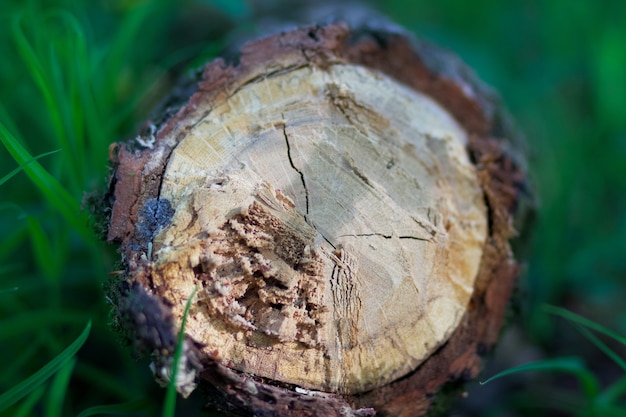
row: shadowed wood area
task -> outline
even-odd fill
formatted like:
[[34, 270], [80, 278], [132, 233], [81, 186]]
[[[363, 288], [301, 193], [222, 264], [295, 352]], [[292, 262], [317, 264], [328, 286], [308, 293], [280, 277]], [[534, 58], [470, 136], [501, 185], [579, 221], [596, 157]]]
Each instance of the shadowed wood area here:
[[120, 145], [114, 159], [113, 204], [108, 240], [120, 242], [127, 274], [116, 295], [121, 321], [154, 357], [153, 369], [159, 381], [168, 382], [175, 340], [189, 296], [197, 289], [187, 320], [184, 353], [176, 383], [180, 393], [187, 395], [203, 380], [220, 408], [243, 415], [249, 410], [266, 415], [421, 415], [427, 410], [432, 395], [446, 382], [477, 375], [481, 355], [495, 343], [518, 268], [508, 244], [525, 177], [507, 139], [515, 139], [495, 99], [456, 58], [399, 34], [350, 29], [344, 23], [303, 28], [269, 37], [244, 46], [237, 65], [218, 60], [207, 65], [195, 95], [155, 126], [156, 136]]

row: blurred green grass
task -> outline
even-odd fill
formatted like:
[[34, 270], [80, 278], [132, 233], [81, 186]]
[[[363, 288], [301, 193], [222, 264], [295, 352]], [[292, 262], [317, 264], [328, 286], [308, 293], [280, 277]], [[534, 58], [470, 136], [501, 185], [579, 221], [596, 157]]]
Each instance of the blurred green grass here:
[[[84, 191], [106, 186], [108, 144], [132, 136], [150, 110], [193, 56], [210, 57], [224, 44], [226, 31], [236, 26], [252, 26], [256, 2], [235, 1], [63, 0], [0, 1], [0, 133], [4, 146], [0, 148], [0, 310], [0, 393], [27, 379], [68, 347], [91, 319], [91, 333], [75, 360], [69, 359], [53, 377], [31, 391], [23, 400], [1, 411], [0, 415], [93, 415], [103, 405], [105, 414], [159, 415], [165, 396], [152, 380], [145, 361], [135, 362], [109, 329], [109, 310], [102, 287], [116, 263], [115, 250], [101, 243], [89, 228], [88, 213], [80, 210]], [[529, 166], [538, 195], [539, 209], [527, 258], [527, 271], [520, 283], [521, 316], [515, 319], [525, 342], [543, 357], [575, 354], [587, 361], [603, 382], [615, 377], [613, 368], [604, 368], [596, 350], [538, 307], [544, 303], [564, 306], [622, 333], [626, 333], [626, 160], [626, 1], [476, 1], [446, 0], [440, 2], [391, 0], [374, 4], [406, 28], [458, 53], [486, 82], [498, 89], [528, 140]], [[512, 392], [502, 391], [496, 403], [484, 403], [478, 415], [540, 415]], [[552, 395], [538, 374], [523, 387], [535, 398]], [[201, 399], [177, 403], [180, 415], [200, 414]]]

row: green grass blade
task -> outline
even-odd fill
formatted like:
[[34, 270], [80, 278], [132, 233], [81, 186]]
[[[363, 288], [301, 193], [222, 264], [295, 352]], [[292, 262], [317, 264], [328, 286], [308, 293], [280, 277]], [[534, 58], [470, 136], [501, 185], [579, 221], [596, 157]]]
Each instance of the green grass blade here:
[[43, 343], [43, 335], [39, 334], [30, 341], [29, 345], [22, 350], [18, 356], [14, 358], [8, 363], [4, 367], [0, 376], [0, 383], [4, 386], [12, 385], [14, 381], [20, 379], [15, 377], [20, 370], [25, 368], [33, 359], [38, 352]]
[[[58, 110], [63, 123], [64, 134], [67, 138], [57, 138], [67, 144], [65, 149], [72, 155], [81, 155], [65, 168], [70, 174], [70, 181], [76, 191], [83, 189], [81, 181], [85, 176], [88, 169], [85, 148], [84, 124], [85, 116], [84, 112], [85, 106], [77, 103], [78, 96], [76, 86], [78, 77], [75, 70], [76, 64], [85, 59], [85, 37], [81, 25], [71, 13], [61, 9], [54, 9], [44, 15], [44, 21], [51, 26], [54, 22], [67, 30], [65, 36], [55, 37], [49, 48], [49, 63], [48, 72], [51, 76], [52, 88], [55, 94]], [[70, 59], [67, 55], [67, 51], [72, 51]]]
[[[93, 77], [85, 62], [88, 58], [85, 36], [80, 23], [72, 14], [62, 9], [53, 9], [44, 13], [42, 11], [30, 13], [38, 19], [22, 19], [21, 15], [13, 20], [13, 37], [25, 67], [32, 77], [42, 96], [47, 111], [41, 113], [48, 114], [52, 123], [54, 135], [50, 135], [70, 156], [81, 156], [63, 165], [66, 181], [74, 192], [80, 192], [83, 188], [82, 182], [88, 171], [88, 158], [86, 158], [85, 111], [91, 107], [91, 102], [79, 103], [78, 84], [83, 83], [90, 87]], [[32, 43], [26, 36], [24, 27], [30, 28], [35, 35]]]
[[594, 375], [586, 367], [580, 358], [576, 357], [565, 357], [539, 361], [508, 369], [497, 374], [479, 383], [483, 385], [495, 380], [510, 375], [521, 372], [533, 371], [564, 372], [569, 373], [576, 377], [587, 397], [591, 399], [597, 396], [600, 388], [599, 383]]
[[[3, 282], [0, 288], [0, 297], [13, 295], [15, 292], [19, 291], [20, 287], [16, 285], [7, 284], [7, 282]], [[14, 264], [9, 264], [7, 265], [0, 265], [0, 277], [4, 275], [9, 275], [10, 272], [14, 274], [19, 270], [19, 266]]]
[[[0, 241], [0, 259], [6, 259], [7, 254], [12, 252], [19, 246], [21, 242], [26, 241], [29, 237], [27, 227], [22, 223], [16, 221], [13, 225], [17, 228], [11, 231], [3, 230], [3, 235]], [[19, 269], [23, 268], [24, 263], [24, 259], [19, 257], [14, 259], [20, 263], [16, 265], [18, 270]], [[0, 210], [2, 210], [2, 206], [0, 203]]]
[[50, 386], [45, 407], [46, 417], [62, 417], [64, 400], [66, 398], [68, 386], [76, 361], [75, 357], [73, 357], [57, 372]]
[[[92, 80], [95, 72], [91, 67], [92, 58], [88, 52], [87, 46], [83, 39], [78, 45], [76, 52], [77, 58], [73, 63], [75, 67], [74, 71], [79, 105], [83, 115], [84, 133], [80, 138], [84, 140], [89, 140], [89, 144], [85, 143], [84, 147], [89, 156], [86, 160], [93, 161], [97, 161], [104, 155], [108, 145], [111, 141], [112, 132], [106, 128], [105, 120], [109, 119], [109, 115], [105, 115], [100, 102], [100, 94], [95, 93]], [[99, 177], [104, 176], [104, 163], [103, 168], [99, 170], [94, 167], [90, 167], [90, 171], [95, 171]], [[81, 127], [75, 126], [76, 132], [82, 132]], [[110, 113], [116, 113], [111, 110]]]
[[35, 83], [41, 92], [54, 128], [59, 138], [64, 138], [63, 131], [63, 122], [54, 100], [54, 96], [50, 88], [52, 84], [46, 75], [46, 72], [34, 49], [33, 49], [24, 32], [22, 26], [22, 22], [23, 16], [20, 14], [13, 19], [12, 24], [12, 34], [18, 51], [27, 69], [30, 73]]
[[[104, 75], [110, 77], [114, 77], [122, 73], [123, 66], [128, 57], [132, 56], [133, 50], [136, 46], [135, 39], [141, 36], [141, 29], [148, 20], [150, 15], [156, 8], [154, 4], [147, 3], [147, 4], [138, 6], [124, 16], [121, 25], [111, 43], [104, 63]], [[118, 83], [112, 78], [107, 81], [107, 85], [114, 86]], [[109, 102], [114, 103], [113, 91], [110, 92]]]
[[10, 287], [8, 288], [0, 288], [0, 295], [5, 295], [16, 292], [20, 288], [16, 287]]
[[599, 349], [610, 358], [619, 366], [626, 372], [626, 361], [623, 359], [614, 351], [590, 331], [586, 328], [582, 326], [578, 325], [577, 327], [580, 332]]
[[614, 382], [608, 387], [596, 398], [596, 402], [600, 404], [609, 404], [613, 403], [626, 395], [626, 376], [623, 377]]
[[615, 405], [602, 405], [592, 408], [589, 412], [578, 414], [582, 417], [624, 417], [626, 414], [626, 408]]
[[87, 417], [97, 415], [120, 415], [127, 414], [134, 411], [144, 411], [150, 408], [151, 403], [150, 403], [149, 399], [142, 399], [116, 404], [94, 406], [84, 410], [80, 413], [79, 413], [77, 417]]
[[559, 316], [579, 325], [583, 326], [596, 331], [614, 339], [622, 344], [626, 345], [626, 337], [620, 335], [588, 319], [565, 309], [549, 305], [545, 305], [541, 308], [547, 312], [554, 315]]
[[46, 234], [40, 222], [34, 217], [29, 215], [26, 218], [33, 250], [35, 261], [39, 270], [48, 281], [49, 283], [54, 284], [59, 277], [61, 269], [61, 265], [58, 265], [59, 259], [53, 253], [50, 240]]
[[45, 391], [45, 386], [41, 386], [29, 394], [19, 407], [14, 411], [13, 417], [25, 417], [37, 415], [33, 413], [33, 409], [39, 402]]
[[524, 390], [524, 392], [513, 394], [511, 400], [515, 405], [511, 404], [511, 408], [516, 410], [520, 416], [531, 416], [535, 415], [546, 416], [546, 414], [538, 410], [557, 410], [565, 416], [574, 417], [583, 417], [580, 411], [588, 411], [590, 402], [587, 399], [571, 389], [552, 385], [548, 391], [536, 391]]
[[[40, 165], [8, 130], [0, 122], [0, 140], [4, 146], [18, 164], [23, 166], [23, 170], [52, 206], [60, 212], [68, 223], [87, 241], [93, 241], [93, 234], [87, 226], [87, 222], [82, 214], [78, 203], [57, 180]], [[26, 164], [27, 160], [31, 162]]]
[[45, 310], [26, 311], [1, 321], [0, 322], [0, 341], [6, 340], [18, 334], [31, 331], [35, 332], [39, 330], [43, 327], [48, 327], [53, 324], [71, 324], [84, 322], [88, 317], [88, 313], [77, 311], [53, 309], [43, 309]]
[[47, 380], [67, 364], [76, 354], [88, 337], [91, 327], [91, 321], [89, 321], [82, 332], [75, 341], [71, 344], [62, 352], [43, 367], [32, 375], [14, 386], [4, 393], [0, 395], [0, 411], [3, 411], [38, 388]]
[[187, 301], [178, 336], [177, 345], [174, 355], [171, 375], [168, 387], [167, 388], [163, 410], [162, 417], [175, 417], [176, 390], [176, 382], [179, 362], [182, 354], [185, 333], [184, 331], [188, 314], [193, 300], [199, 287], [196, 287]]
[[24, 167], [30, 163], [39, 159], [46, 156], [54, 154], [60, 152], [60, 149], [48, 152], [39, 155], [25, 162], [1, 178], [0, 179], [0, 186], [1, 186], [5, 183], [11, 178], [23, 170]]

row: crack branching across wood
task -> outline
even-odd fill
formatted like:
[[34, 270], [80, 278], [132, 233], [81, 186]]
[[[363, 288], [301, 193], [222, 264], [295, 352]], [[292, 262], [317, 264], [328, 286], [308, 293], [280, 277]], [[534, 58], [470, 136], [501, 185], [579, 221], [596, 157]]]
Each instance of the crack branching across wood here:
[[348, 234], [337, 236], [340, 237], [369, 237], [374, 236], [381, 237], [387, 239], [391, 239], [395, 237], [399, 239], [416, 240], [429, 242], [433, 239], [424, 238], [413, 236], [403, 235], [399, 236], [387, 235], [380, 233], [367, 233], [363, 234]]

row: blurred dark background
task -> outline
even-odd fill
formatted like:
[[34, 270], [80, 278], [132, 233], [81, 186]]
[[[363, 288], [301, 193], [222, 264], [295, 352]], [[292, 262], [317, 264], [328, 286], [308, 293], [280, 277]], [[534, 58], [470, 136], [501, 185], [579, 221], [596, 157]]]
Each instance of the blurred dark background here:
[[[530, 1], [461, 0], [419, 1], [383, 0], [366, 3], [408, 30], [457, 53], [487, 83], [497, 89], [527, 140], [527, 160], [537, 199], [537, 213], [528, 242], [519, 249], [525, 264], [509, 323], [482, 379], [499, 371], [531, 361], [567, 356], [580, 358], [604, 388], [624, 378], [623, 368], [567, 321], [545, 312], [544, 303], [567, 308], [623, 335], [626, 329], [626, 1]], [[105, 187], [108, 143], [134, 136], [148, 114], [180, 75], [216, 56], [224, 47], [252, 33], [262, 33], [282, 26], [286, 19], [302, 17], [301, 6], [305, 3], [318, 12], [333, 2], [213, 0], [156, 1], [142, 0], [28, 0], [2, 0], [0, 8], [0, 123], [34, 156], [56, 150], [60, 151], [37, 160], [79, 205], [85, 191]], [[28, 397], [36, 406], [8, 408], [7, 415], [74, 415], [96, 405], [142, 401], [137, 410], [126, 410], [127, 415], [158, 415], [163, 393], [152, 381], [145, 360], [135, 362], [113, 333], [103, 288], [116, 262], [115, 251], [84, 231], [77, 231], [60, 209], [25, 172], [7, 177], [19, 165], [5, 147], [0, 147], [0, 187], [0, 358], [0, 392], [7, 390], [43, 366], [74, 339], [90, 318], [95, 325], [63, 390], [52, 383]], [[576, 415], [581, 393], [575, 378], [558, 372], [531, 372], [517, 374], [484, 385], [470, 384], [451, 416], [507, 416]], [[178, 401], [179, 415], [199, 415], [200, 397]], [[600, 338], [624, 359], [624, 346], [607, 338]], [[622, 390], [614, 405], [626, 411]], [[346, 2], [333, 5], [346, 9]]]

